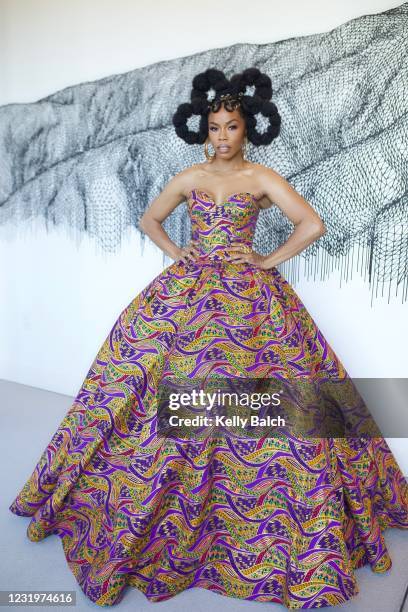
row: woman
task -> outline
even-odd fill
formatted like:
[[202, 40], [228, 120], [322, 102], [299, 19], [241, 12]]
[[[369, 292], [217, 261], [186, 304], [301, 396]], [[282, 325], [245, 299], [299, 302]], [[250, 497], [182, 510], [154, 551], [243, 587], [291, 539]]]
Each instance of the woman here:
[[[189, 144], [211, 142], [216, 152], [206, 160], [175, 175], [141, 218], [141, 228], [175, 261], [161, 273], [123, 310], [99, 351], [74, 402], [10, 509], [15, 514], [32, 517], [26, 533], [35, 542], [53, 533], [61, 537], [67, 561], [85, 595], [99, 605], [111, 605], [121, 600], [126, 584], [140, 589], [150, 601], [163, 601], [188, 588], [201, 587], [235, 598], [278, 602], [289, 608], [335, 607], [359, 593], [353, 569], [369, 563], [374, 572], [385, 572], [392, 564], [381, 532], [387, 527], [408, 528], [408, 485], [382, 436], [308, 436], [285, 430], [285, 435], [251, 435], [249, 430], [219, 437], [192, 435], [185, 437], [162, 435], [158, 415], [160, 391], [172, 380], [179, 384], [218, 377], [225, 381], [312, 382], [318, 390], [312, 402], [299, 405], [296, 414], [308, 414], [317, 399], [334, 400], [347, 417], [355, 406], [361, 416], [361, 399], [341, 363], [297, 295], [275, 266], [297, 254], [325, 232], [324, 224], [312, 208], [276, 171], [245, 160], [241, 149], [246, 138], [256, 145], [267, 145], [279, 134], [280, 116], [272, 101], [271, 80], [254, 67], [228, 80], [222, 72], [212, 68], [194, 77], [191, 103], [179, 105], [173, 119], [177, 134]], [[275, 203], [296, 226], [286, 243], [267, 256], [254, 252], [252, 244], [258, 213]], [[160, 224], [185, 199], [192, 227], [192, 241], [181, 249], [170, 240]], [[261, 134], [256, 128], [256, 113], [269, 117], [269, 128]], [[187, 128], [187, 120], [194, 113], [201, 115], [198, 133]], [[334, 382], [329, 395], [323, 396], [325, 382]], [[254, 95], [246, 94], [247, 86], [255, 86]]]
[[[200, 186], [200, 191], [204, 191], [205, 195], [222, 204], [227, 197], [223, 194], [237, 195], [234, 191], [251, 193], [260, 208], [269, 208], [274, 201], [295, 226], [295, 230], [285, 244], [268, 256], [263, 256], [253, 251], [243, 253], [239, 244], [228, 243], [226, 258], [237, 263], [252, 263], [263, 269], [270, 269], [299, 253], [325, 233], [326, 229], [323, 222], [310, 205], [291, 186], [286, 180], [273, 170], [260, 164], [251, 163], [243, 158], [242, 147], [245, 138], [246, 123], [241, 105], [234, 104], [232, 97], [226, 111], [225, 104], [220, 105], [215, 102], [212, 106], [217, 112], [210, 111], [208, 115], [208, 139], [216, 151], [214, 158], [204, 163], [195, 165], [177, 174], [165, 187], [140, 220], [140, 226], [158, 246], [174, 259], [185, 262], [200, 254], [196, 239], [186, 247], [180, 248], [171, 241], [161, 225], [168, 215], [182, 202], [188, 200], [194, 189]], [[209, 70], [203, 75], [197, 75], [195, 83], [200, 85], [200, 78], [204, 78], [204, 89], [210, 84], [206, 79], [211, 79], [221, 89], [228, 89], [228, 83], [224, 83], [222, 74], [214, 70]], [[266, 135], [265, 143], [271, 140], [279, 133], [280, 117], [274, 104], [270, 103], [272, 110], [271, 129]], [[189, 143], [184, 131], [183, 111], [186, 105], [181, 105], [181, 109], [175, 114], [174, 121], [178, 128], [178, 133]], [[258, 78], [258, 91], [268, 89], [268, 76], [254, 72], [254, 79]], [[244, 79], [251, 79], [251, 71], [246, 71]]]

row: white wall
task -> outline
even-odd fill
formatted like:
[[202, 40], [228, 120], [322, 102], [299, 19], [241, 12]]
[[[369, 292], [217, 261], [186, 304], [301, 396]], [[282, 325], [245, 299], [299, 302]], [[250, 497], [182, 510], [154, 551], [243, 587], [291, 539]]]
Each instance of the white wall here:
[[328, 31], [355, 17], [381, 12], [403, 4], [389, 0], [316, 0], [305, 2], [298, 0], [277, 1], [253, 0], [218, 0], [214, 3], [188, 0], [156, 0], [149, 2], [133, 0], [32, 0], [0, 0], [0, 46], [1, 70], [0, 104], [32, 101], [67, 86], [127, 71], [158, 61], [187, 55], [208, 49], [223, 47], [239, 42], [267, 43], [293, 37]]
[[[241, 42], [265, 43], [329, 30], [357, 16], [380, 12], [402, 4], [384, 0], [341, 0], [305, 2], [294, 0], [267, 3], [263, 0], [220, 0], [216, 3], [158, 0], [149, 3], [126, 0], [69, 0], [19, 0], [1, 0], [0, 8], [0, 104], [34, 101], [67, 86], [127, 71], [158, 61]], [[79, 246], [60, 229], [47, 234], [40, 220], [33, 225], [22, 225], [17, 235], [12, 227], [0, 227], [0, 289], [3, 299], [0, 304], [0, 377], [53, 391], [75, 395], [98, 349], [120, 312], [163, 267], [161, 253], [155, 245], [149, 243], [142, 258], [136, 231], [129, 232], [121, 252], [108, 258], [97, 253], [89, 239], [85, 238]], [[336, 275], [324, 282], [302, 280], [295, 288], [350, 373], [353, 377], [407, 377], [407, 361], [404, 354], [407, 338], [403, 323], [406, 319], [406, 306], [395, 300], [390, 304], [378, 297], [371, 308], [371, 296], [366, 284], [354, 274], [353, 281], [341, 284]], [[408, 454], [404, 440], [388, 440], [404, 470], [408, 475]]]

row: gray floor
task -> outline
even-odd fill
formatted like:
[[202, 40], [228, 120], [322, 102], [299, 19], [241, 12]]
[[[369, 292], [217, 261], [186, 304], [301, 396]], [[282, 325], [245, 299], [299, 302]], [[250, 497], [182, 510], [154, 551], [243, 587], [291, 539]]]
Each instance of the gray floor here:
[[[73, 398], [6, 381], [0, 381], [2, 404], [1, 418], [2, 444], [1, 526], [0, 557], [1, 561], [0, 590], [76, 590], [77, 610], [102, 608], [86, 598], [77, 584], [66, 562], [60, 539], [53, 535], [40, 542], [31, 542], [25, 534], [30, 518], [14, 516], [7, 508], [32, 471], [39, 458], [72, 402]], [[331, 609], [354, 612], [399, 612], [408, 579], [408, 531], [387, 529], [384, 535], [393, 563], [392, 569], [385, 574], [375, 574], [368, 566], [355, 571], [361, 593], [353, 600]], [[279, 604], [243, 601], [222, 596], [203, 589], [190, 589], [165, 602], [149, 603], [141, 592], [129, 587], [121, 603], [114, 607], [122, 612], [154, 610], [169, 612], [177, 610], [184, 612], [194, 607], [195, 612], [207, 611], [210, 607], [213, 612], [239, 610], [248, 612], [272, 609], [281, 612], [287, 609]], [[50, 610], [43, 606], [35, 606], [36, 609]], [[408, 611], [408, 600], [404, 609]], [[18, 606], [25, 609], [29, 606]]]

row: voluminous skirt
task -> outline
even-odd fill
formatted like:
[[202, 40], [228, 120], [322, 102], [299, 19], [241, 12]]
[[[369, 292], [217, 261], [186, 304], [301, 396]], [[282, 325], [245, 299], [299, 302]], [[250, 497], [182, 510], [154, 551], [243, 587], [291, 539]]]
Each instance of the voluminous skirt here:
[[176, 440], [157, 436], [157, 392], [165, 373], [186, 377], [220, 376], [267, 377], [282, 375], [312, 376], [319, 371], [347, 378], [346, 371], [292, 287], [275, 268], [264, 272], [254, 266], [202, 261], [201, 265], [174, 263], [163, 271], [122, 311], [102, 345], [72, 405], [23, 488], [9, 508], [14, 514], [31, 517], [27, 532], [29, 540], [38, 541], [53, 533], [60, 537], [68, 563], [86, 597], [101, 606], [120, 602], [127, 584], [141, 590], [150, 601], [163, 601], [186, 589], [198, 586], [228, 596], [250, 600], [278, 602], [291, 609], [339, 605], [359, 593], [354, 570], [368, 563], [374, 572], [384, 572], [392, 566], [382, 531], [389, 527], [408, 528], [408, 485], [384, 438], [303, 438], [292, 435], [255, 439], [230, 437]]

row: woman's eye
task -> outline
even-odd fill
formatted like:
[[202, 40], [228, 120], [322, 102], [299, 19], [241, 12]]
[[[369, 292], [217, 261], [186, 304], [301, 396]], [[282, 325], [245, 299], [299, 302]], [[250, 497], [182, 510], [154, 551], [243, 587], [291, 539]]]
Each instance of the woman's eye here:
[[[209, 129], [211, 131], [216, 131], [217, 129], [218, 128], [214, 126], [210, 126]], [[233, 130], [237, 129], [237, 125], [233, 125], [228, 127], [230, 128], [228, 129], [233, 129]]]

